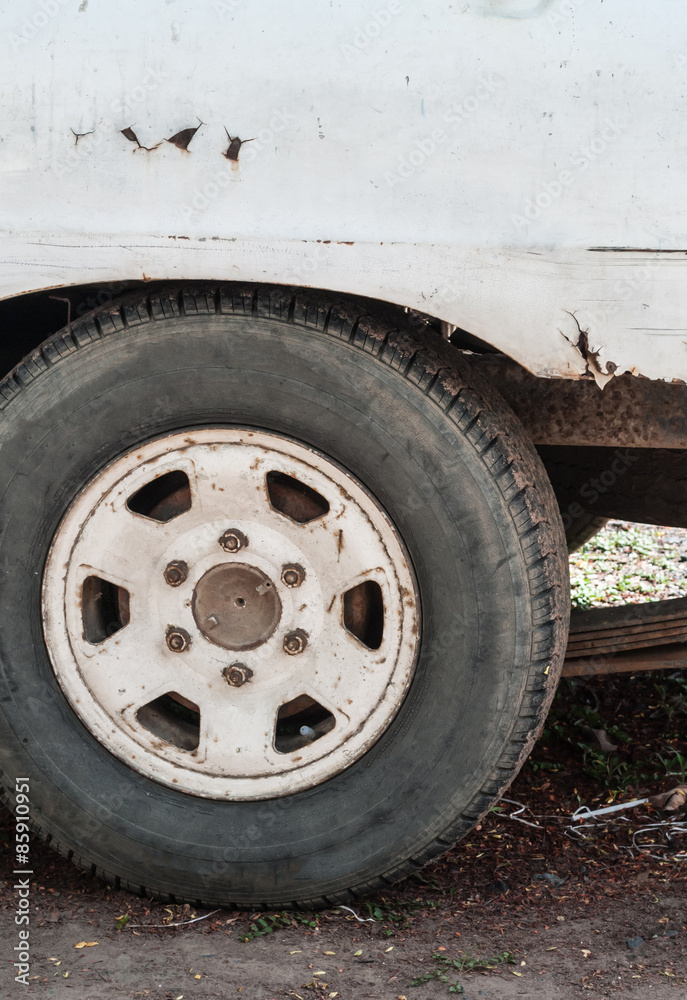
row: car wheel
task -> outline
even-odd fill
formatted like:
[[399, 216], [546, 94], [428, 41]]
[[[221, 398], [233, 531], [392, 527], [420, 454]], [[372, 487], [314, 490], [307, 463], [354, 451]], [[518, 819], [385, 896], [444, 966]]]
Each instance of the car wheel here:
[[225, 286], [160, 291], [107, 306], [47, 341], [4, 380], [0, 469], [1, 763], [5, 799], [17, 776], [30, 778], [33, 825], [61, 851], [113, 884], [174, 901], [255, 908], [344, 902], [414, 871], [469, 831], [518, 772], [546, 715], [565, 651], [569, 605], [564, 536], [556, 502], [540, 461], [507, 405], [487, 387], [464, 373], [456, 350], [428, 331], [400, 330], [320, 294]]

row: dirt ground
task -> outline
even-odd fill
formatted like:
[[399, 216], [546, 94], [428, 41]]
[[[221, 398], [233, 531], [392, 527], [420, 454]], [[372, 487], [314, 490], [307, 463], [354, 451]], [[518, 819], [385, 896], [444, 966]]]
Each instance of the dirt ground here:
[[[583, 825], [570, 819], [580, 803], [595, 808], [662, 792], [687, 781], [687, 670], [664, 674], [563, 681], [540, 741], [507, 796], [474, 833], [437, 862], [382, 896], [357, 901], [354, 913], [338, 908], [319, 913], [212, 913], [145, 900], [104, 885], [34, 839], [31, 846], [31, 964], [28, 986], [14, 982], [13, 948], [17, 941], [13, 868], [13, 817], [0, 812], [0, 832], [4, 882], [0, 880], [0, 940], [3, 946], [0, 997], [36, 996], [92, 999], [148, 997], [153, 1000], [324, 998], [331, 1000], [430, 1000], [461, 992], [467, 998], [561, 1000], [586, 995], [682, 1000], [687, 994], [687, 824], [684, 810], [668, 815], [646, 805]], [[580, 586], [600, 604], [599, 591], [612, 585], [611, 557], [628, 562], [621, 542], [601, 540], [599, 549], [576, 557], [585, 574]], [[672, 533], [662, 541], [666, 579], [674, 583], [687, 540]], [[665, 596], [659, 580], [646, 572], [652, 596]], [[640, 588], [634, 579], [621, 585], [629, 590]]]
[[[575, 765], [579, 749], [562, 740], [552, 747], [550, 730], [507, 796], [531, 808], [511, 819], [520, 807], [503, 802], [506, 812], [492, 812], [479, 829], [442, 859], [384, 896], [358, 902], [355, 915], [340, 909], [314, 914], [252, 914], [220, 912], [173, 929], [154, 925], [192, 920], [205, 912], [143, 900], [106, 886], [34, 840], [32, 848], [31, 949], [31, 979], [27, 987], [13, 982], [12, 949], [16, 936], [9, 814], [3, 815], [6, 881], [0, 888], [0, 936], [6, 950], [0, 996], [68, 996], [74, 998], [149, 997], [153, 1000], [202, 1000], [219, 997], [265, 1000], [288, 997], [393, 1000], [448, 996], [450, 983], [458, 981], [468, 998], [570, 998], [586, 993], [679, 999], [687, 994], [687, 859], [687, 836], [650, 830], [639, 839], [648, 853], [632, 849], [631, 833], [662, 817], [648, 809], [634, 826], [623, 820], [583, 831], [590, 839], [581, 841], [568, 820], [584, 781], [592, 806], [610, 797], [594, 777]], [[648, 682], [627, 677], [614, 681], [613, 703], [626, 698], [632, 712], [636, 687]], [[448, 983], [434, 978], [415, 987], [412, 981], [435, 972], [451, 971]], [[445, 970], [443, 959], [462, 959], [467, 968]], [[638, 792], [631, 784], [617, 798], [627, 801]], [[491, 968], [468, 969], [476, 958]], [[608, 682], [594, 682], [601, 693]]]

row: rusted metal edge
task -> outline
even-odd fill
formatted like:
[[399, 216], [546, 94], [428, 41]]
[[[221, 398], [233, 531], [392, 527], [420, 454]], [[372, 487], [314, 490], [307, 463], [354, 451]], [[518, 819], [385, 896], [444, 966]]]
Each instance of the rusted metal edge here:
[[496, 354], [466, 355], [465, 360], [497, 389], [512, 407], [536, 445], [586, 446], [612, 448], [687, 449], [687, 384], [647, 380], [628, 374], [614, 377], [602, 391], [592, 378], [579, 380], [538, 378], [505, 356]]

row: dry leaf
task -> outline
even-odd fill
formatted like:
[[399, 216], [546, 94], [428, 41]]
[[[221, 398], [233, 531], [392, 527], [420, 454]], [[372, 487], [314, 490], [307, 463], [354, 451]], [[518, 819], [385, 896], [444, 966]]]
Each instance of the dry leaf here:
[[391, 952], [393, 950], [394, 946], [392, 945], [385, 950], [385, 953]]
[[326, 972], [324, 971], [316, 971], [318, 972], [313, 972], [313, 976], [321, 976], [326, 974]]
[[193, 977], [196, 979], [201, 979], [201, 975], [199, 974], [197, 974]]
[[353, 953], [355, 958], [356, 957], [362, 955], [362, 949], [359, 949]]
[[298, 954], [302, 953], [302, 950], [294, 950], [289, 952], [291, 953], [289, 954]]
[[581, 949], [581, 952], [585, 958], [589, 957], [591, 954], [591, 950], [587, 949]]
[[87, 947], [91, 947], [96, 946], [100, 943], [96, 941], [89, 942], [83, 941], [74, 945], [75, 949], [81, 949]]
[[512, 974], [518, 977], [523, 977], [523, 973], [512, 970], [511, 969]]
[[649, 803], [656, 808], [663, 809], [667, 811], [678, 811], [683, 808], [687, 801], [687, 785], [680, 785], [660, 795], [652, 796], [648, 799]]
[[332, 956], [336, 954], [335, 952], [331, 951], [324, 951], [323, 954]]

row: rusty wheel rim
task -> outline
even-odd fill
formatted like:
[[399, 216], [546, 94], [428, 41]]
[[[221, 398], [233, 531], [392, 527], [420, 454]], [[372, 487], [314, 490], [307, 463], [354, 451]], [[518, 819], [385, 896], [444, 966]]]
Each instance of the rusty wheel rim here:
[[380, 505], [354, 477], [325, 456], [283, 436], [250, 430], [223, 428], [175, 434], [145, 444], [111, 463], [82, 490], [67, 512], [53, 540], [43, 580], [44, 634], [52, 666], [68, 701], [89, 731], [116, 756], [149, 778], [194, 795], [234, 800], [268, 798], [291, 794], [331, 778], [359, 759], [379, 738], [397, 714], [412, 678], [420, 634], [419, 606], [414, 575], [402, 540]]

